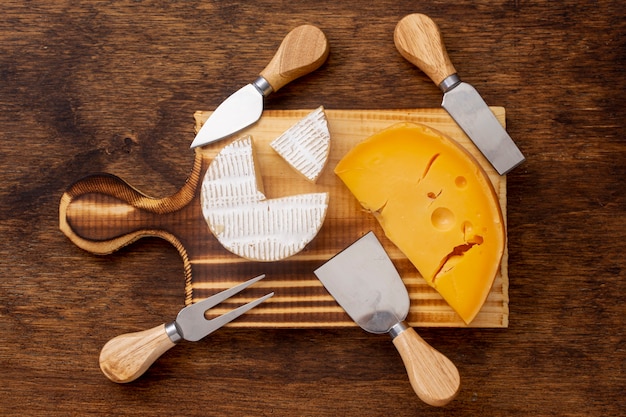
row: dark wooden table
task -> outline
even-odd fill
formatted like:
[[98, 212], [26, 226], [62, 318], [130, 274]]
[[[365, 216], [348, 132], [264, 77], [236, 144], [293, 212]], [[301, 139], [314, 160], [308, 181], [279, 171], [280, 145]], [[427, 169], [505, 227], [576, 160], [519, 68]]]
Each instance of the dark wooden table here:
[[[144, 1], [87, 2], [7, 0], [0, 5], [0, 236], [0, 370], [0, 415], [162, 415], [399, 416], [422, 415], [471, 416], [617, 416], [626, 410], [626, 226], [626, 137], [625, 118], [626, 15], [621, 1], [433, 1], [289, 1], [220, 2]], [[171, 195], [183, 185], [192, 165], [193, 111], [213, 109], [231, 92], [251, 80], [266, 64], [283, 35], [299, 24], [312, 23], [325, 30], [331, 45], [330, 60], [317, 72], [281, 90], [267, 102], [270, 109], [328, 108], [363, 109], [438, 107], [440, 90], [395, 51], [392, 34], [397, 20], [414, 11], [429, 14], [441, 26], [449, 53], [461, 77], [476, 86], [489, 104], [506, 107], [508, 130], [529, 160], [508, 176], [508, 206], [510, 325], [505, 329], [419, 329], [424, 338], [454, 360], [462, 376], [462, 391], [452, 403], [440, 410], [421, 403], [411, 389], [399, 357], [386, 336], [369, 335], [359, 329], [280, 330], [224, 329], [197, 343], [185, 343], [166, 353], [142, 378], [127, 386], [109, 382], [98, 369], [99, 350], [110, 337], [171, 320], [183, 304], [183, 266], [176, 249], [158, 239], [144, 239], [110, 256], [99, 257], [78, 249], [58, 229], [58, 200], [70, 183], [95, 172], [114, 173], [154, 196]]]

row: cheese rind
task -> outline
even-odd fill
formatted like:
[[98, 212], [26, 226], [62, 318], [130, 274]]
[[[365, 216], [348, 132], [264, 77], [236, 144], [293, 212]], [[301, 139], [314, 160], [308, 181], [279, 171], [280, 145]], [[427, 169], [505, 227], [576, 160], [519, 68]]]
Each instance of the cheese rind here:
[[203, 180], [201, 195], [202, 213], [212, 233], [225, 248], [235, 254], [251, 260], [267, 262], [280, 260], [298, 253], [316, 236], [324, 221], [328, 205], [328, 193], [309, 193], [267, 200], [262, 190], [262, 181], [255, 164], [253, 142], [251, 136], [245, 136], [234, 141], [222, 149], [216, 156], [209, 166]]
[[335, 171], [361, 204], [376, 217], [388, 237], [411, 261], [429, 285], [436, 289], [466, 323], [470, 323], [482, 307], [499, 269], [505, 243], [504, 221], [497, 196], [487, 175], [474, 158], [457, 143], [427, 126], [410, 123], [401, 123], [379, 132], [354, 147], [336, 166]]
[[287, 130], [280, 136], [269, 144], [291, 167], [304, 176], [311, 182], [316, 182], [327, 162], [330, 150], [330, 136], [327, 119], [322, 105]]

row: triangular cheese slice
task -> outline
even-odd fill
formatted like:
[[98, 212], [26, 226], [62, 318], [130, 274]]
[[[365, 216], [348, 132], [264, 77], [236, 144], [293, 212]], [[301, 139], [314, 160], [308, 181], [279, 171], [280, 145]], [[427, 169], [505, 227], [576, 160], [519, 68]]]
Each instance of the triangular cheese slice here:
[[482, 307], [498, 271], [505, 246], [505, 230], [500, 204], [488, 176], [473, 157], [454, 141], [424, 125], [401, 123], [379, 132], [354, 147], [336, 166], [335, 171], [362, 205], [377, 218], [389, 239], [400, 249], [415, 266], [429, 285], [436, 289], [466, 323], [470, 323]]
[[222, 149], [210, 164], [203, 180], [201, 194], [201, 203], [203, 215], [212, 233], [225, 248], [235, 254], [250, 260], [261, 261], [277, 261], [298, 253], [316, 236], [324, 221], [328, 206], [328, 193], [310, 193], [267, 200], [263, 192], [261, 177], [258, 175], [255, 163], [252, 138], [248, 135], [234, 141]]
[[327, 162], [330, 150], [330, 136], [327, 119], [322, 105], [286, 131], [279, 137], [270, 143], [271, 147], [293, 168], [307, 178], [310, 182], [316, 182]]

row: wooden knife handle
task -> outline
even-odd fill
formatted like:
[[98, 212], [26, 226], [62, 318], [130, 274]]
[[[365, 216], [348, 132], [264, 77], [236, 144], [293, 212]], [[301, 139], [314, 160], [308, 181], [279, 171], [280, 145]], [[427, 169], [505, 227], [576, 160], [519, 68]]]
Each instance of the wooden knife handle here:
[[288, 83], [317, 69], [326, 61], [329, 53], [329, 45], [325, 34], [317, 27], [310, 25], [302, 25], [289, 32], [282, 42], [276, 53], [270, 62], [260, 74], [271, 86], [275, 92]]
[[135, 189], [118, 177], [107, 174], [88, 176], [74, 184], [62, 195], [59, 211], [59, 227], [70, 240], [81, 248], [97, 254], [108, 254], [144, 236], [158, 236], [174, 242], [172, 235], [165, 231], [171, 221], [166, 215], [178, 209], [187, 202], [180, 193], [164, 199], [155, 199], [147, 196]]
[[442, 406], [451, 401], [457, 394], [460, 388], [460, 378], [458, 370], [450, 360], [432, 347], [417, 334], [413, 328], [409, 327], [392, 340], [401, 356], [407, 371], [411, 385], [419, 398], [429, 405]]
[[427, 16], [422, 14], [410, 14], [401, 19], [397, 25], [394, 32], [394, 42], [398, 50], [402, 56], [422, 70], [438, 87], [445, 78], [457, 73], [448, 56], [438, 27], [434, 21]]
[[100, 368], [105, 375], [112, 381], [118, 383], [127, 383], [136, 379], [140, 376], [163, 354], [175, 345], [170, 339], [165, 330], [165, 325], [163, 324], [148, 330], [120, 335], [108, 341], [102, 349], [99, 359]]

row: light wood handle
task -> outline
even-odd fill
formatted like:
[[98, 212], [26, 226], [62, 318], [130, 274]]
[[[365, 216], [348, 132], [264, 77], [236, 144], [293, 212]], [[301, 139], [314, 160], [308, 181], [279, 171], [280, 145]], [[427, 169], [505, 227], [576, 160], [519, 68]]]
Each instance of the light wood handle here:
[[112, 381], [118, 383], [127, 383], [136, 379], [140, 376], [164, 353], [175, 345], [170, 339], [165, 330], [165, 325], [160, 325], [148, 330], [120, 335], [107, 342], [101, 351], [99, 362], [102, 372]]
[[260, 74], [272, 87], [275, 92], [288, 83], [319, 68], [327, 59], [329, 52], [329, 45], [326, 37], [320, 29], [311, 25], [302, 25], [289, 32], [282, 42], [276, 53], [270, 62]]
[[407, 371], [411, 385], [419, 398], [429, 405], [442, 406], [451, 401], [457, 394], [460, 388], [460, 378], [457, 368], [448, 358], [433, 348], [417, 334], [413, 328], [409, 327], [394, 338], [393, 342], [401, 356]]
[[438, 86], [446, 77], [457, 73], [448, 56], [438, 27], [434, 21], [427, 16], [422, 14], [412, 14], [404, 17], [397, 25], [394, 32], [394, 42], [398, 50], [403, 57], [418, 67]]

